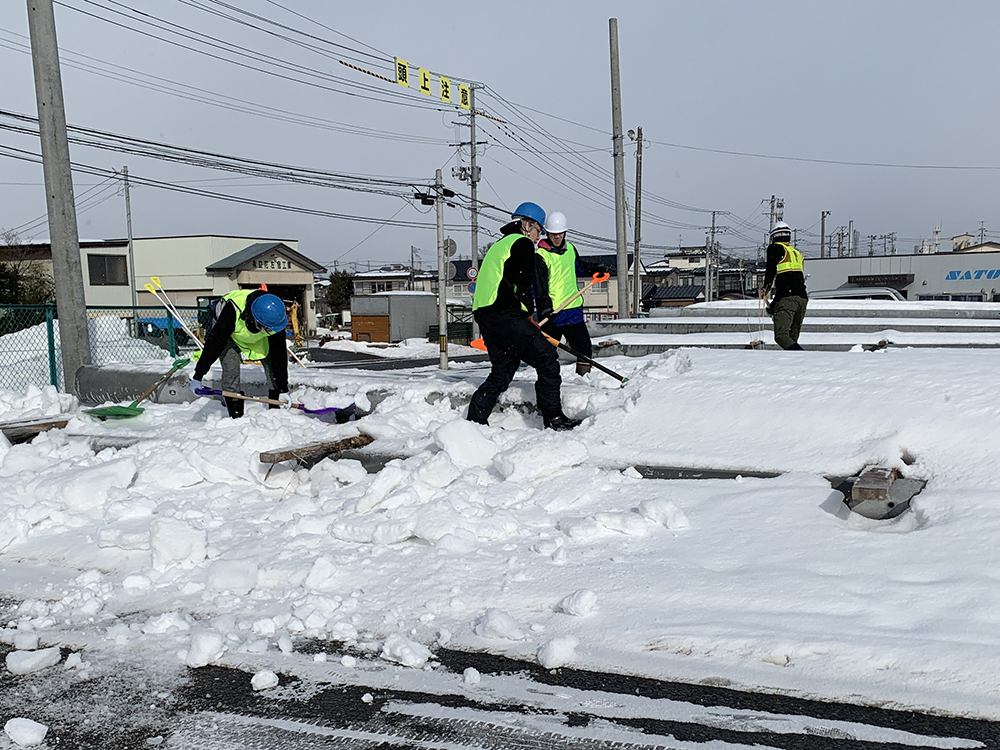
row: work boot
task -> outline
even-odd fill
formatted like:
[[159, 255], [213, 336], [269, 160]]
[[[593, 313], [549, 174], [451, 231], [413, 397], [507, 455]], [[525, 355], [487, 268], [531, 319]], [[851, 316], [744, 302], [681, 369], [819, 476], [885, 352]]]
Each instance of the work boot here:
[[224, 398], [229, 416], [234, 419], [243, 417], [244, 414], [245, 400], [233, 398], [228, 396]]
[[576, 362], [576, 374], [580, 376], [586, 376], [591, 372], [592, 366], [591, 364], [582, 362]]
[[543, 419], [544, 427], [546, 428], [560, 431], [573, 429], [581, 424], [582, 420], [569, 418], [561, 413]]

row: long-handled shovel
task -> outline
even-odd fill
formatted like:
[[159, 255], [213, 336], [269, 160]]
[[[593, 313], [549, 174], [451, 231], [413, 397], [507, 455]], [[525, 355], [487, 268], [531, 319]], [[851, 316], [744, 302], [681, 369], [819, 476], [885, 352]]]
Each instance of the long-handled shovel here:
[[[591, 281], [553, 310], [550, 315], [538, 323], [539, 326], [544, 325], [553, 316], [564, 309], [570, 304], [585, 293], [589, 289], [597, 283], [601, 283], [609, 279], [610, 274], [595, 272], [592, 277]], [[484, 351], [488, 351], [484, 339], [480, 338], [470, 342], [470, 346]]]
[[[177, 309], [169, 299], [164, 291], [159, 278], [155, 276], [151, 277], [152, 283], [148, 283], [144, 285], [145, 289], [153, 295], [167, 310], [169, 315], [173, 317], [197, 345], [201, 349], [205, 348], [199, 338], [184, 322]], [[162, 293], [162, 299], [157, 290]]]
[[87, 414], [100, 419], [120, 419], [133, 417], [141, 415], [145, 410], [137, 405], [145, 400], [158, 388], [165, 383], [176, 372], [191, 362], [190, 358], [180, 358], [175, 360], [170, 370], [129, 405], [119, 405], [82, 410]]
[[[352, 416], [356, 415], [357, 410], [354, 404], [342, 408], [330, 407], [318, 409], [310, 409], [299, 403], [292, 403], [291, 408], [298, 409], [311, 416], [319, 417], [322, 421], [342, 423], [349, 421]], [[281, 406], [286, 403], [280, 400], [261, 397], [253, 397], [234, 392], [204, 387], [197, 390], [196, 395], [201, 396], [220, 396], [247, 401], [251, 401]]]
[[542, 335], [553, 345], [565, 351], [579, 360], [587, 362], [599, 370], [613, 377], [621, 382], [621, 388], [628, 382], [628, 378], [617, 373], [608, 368], [591, 358], [577, 352], [567, 345], [562, 343], [545, 332], [541, 331]]

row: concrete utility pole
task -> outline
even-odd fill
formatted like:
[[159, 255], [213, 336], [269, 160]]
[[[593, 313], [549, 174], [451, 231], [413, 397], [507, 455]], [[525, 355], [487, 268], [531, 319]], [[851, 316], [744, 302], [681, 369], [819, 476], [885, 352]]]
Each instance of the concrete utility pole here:
[[130, 204], [130, 189], [128, 177], [128, 168], [126, 164], [123, 168], [124, 197], [126, 210], [129, 276], [131, 296], [133, 311], [133, 323], [138, 331], [137, 306], [136, 273], [134, 263], [133, 240], [132, 226]]
[[620, 92], [617, 18], [610, 18], [609, 23], [611, 70], [613, 133], [613, 146], [615, 193], [617, 269], [618, 293], [618, 318], [626, 317], [629, 305], [627, 282], [628, 278], [626, 224], [624, 163]]
[[27, 0], [27, 6], [46, 197], [48, 219], [63, 367], [64, 387], [66, 392], [75, 394], [75, 378], [78, 368], [91, 363], [91, 356], [77, 224], [55, 24], [52, 0]]
[[[638, 126], [636, 134], [637, 147], [636, 158], [636, 178], [635, 187], [636, 191], [635, 208], [634, 244], [633, 257], [633, 317], [638, 317], [641, 309], [641, 301], [642, 295], [640, 269], [640, 246], [641, 234], [640, 230], [641, 220], [641, 186], [642, 164], [642, 127]], [[630, 136], [633, 131], [629, 131]]]
[[[479, 179], [479, 174], [476, 162], [477, 142], [475, 112], [475, 85], [470, 85], [470, 177], [471, 199], [471, 267], [478, 271], [479, 264], [478, 251], [478, 207], [477, 186]], [[478, 325], [473, 317], [472, 326], [473, 341], [479, 337]]]
[[854, 245], [854, 225], [853, 220], [849, 220], [848, 237], [848, 242], [847, 253], [848, 257], [853, 257], [855, 248]]
[[437, 237], [438, 277], [439, 285], [438, 304], [440, 361], [439, 368], [443, 370], [448, 370], [447, 337], [447, 291], [446, 268], [448, 262], [445, 256], [444, 239], [444, 203], [442, 171], [438, 169], [435, 174], [435, 193]]
[[824, 258], [825, 236], [825, 220], [828, 215], [830, 215], [830, 211], [821, 211], [821, 235], [820, 254], [820, 258]]
[[712, 211], [712, 220], [710, 240], [706, 249], [706, 273], [705, 302], [712, 302], [712, 254], [714, 250], [716, 227], [716, 211]]

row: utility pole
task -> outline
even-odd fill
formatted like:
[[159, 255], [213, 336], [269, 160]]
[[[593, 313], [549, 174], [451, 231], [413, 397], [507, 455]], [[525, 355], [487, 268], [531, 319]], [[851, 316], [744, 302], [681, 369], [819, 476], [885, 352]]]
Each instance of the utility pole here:
[[[636, 162], [636, 185], [633, 265], [633, 316], [638, 318], [641, 307], [641, 301], [642, 295], [640, 269], [640, 244], [641, 234], [640, 230], [641, 218], [641, 186], [642, 164], [642, 127], [638, 126], [636, 136], [637, 143]], [[630, 129], [629, 134], [633, 134]]]
[[[476, 85], [470, 85], [470, 177], [471, 199], [471, 267], [476, 270], [476, 275], [478, 275], [479, 260], [478, 255], [478, 196], [477, 187], [480, 177], [476, 162], [477, 148], [475, 97]], [[472, 318], [472, 336], [475, 341], [479, 336], [478, 323]]]
[[712, 255], [714, 251], [716, 227], [716, 211], [712, 211], [712, 222], [710, 240], [706, 252], [706, 272], [705, 301], [710, 303], [713, 299], [712, 288]]
[[414, 272], [416, 247], [411, 245], [410, 260], [409, 288], [410, 292], [414, 290], [413, 288], [415, 283], [415, 274]]
[[981, 225], [979, 235], [979, 245], [983, 245], [985, 241], [985, 221], [980, 221]]
[[830, 211], [821, 211], [821, 235], [820, 254], [820, 258], [824, 258], [825, 236], [825, 220], [828, 215], [830, 215]]
[[854, 225], [853, 220], [849, 220], [848, 237], [848, 242], [847, 253], [848, 257], [853, 257], [854, 253]]
[[628, 279], [626, 225], [624, 161], [620, 92], [620, 79], [618, 45], [617, 18], [610, 18], [609, 22], [612, 100], [614, 177], [615, 185], [616, 235], [618, 294], [618, 318], [626, 317], [629, 305], [627, 283]]
[[45, 187], [50, 240], [62, 355], [64, 386], [66, 393], [76, 393], [75, 376], [80, 367], [91, 363], [90, 345], [74, 197], [54, 14], [52, 0], [27, 0], [27, 7]]
[[447, 260], [445, 256], [444, 239], [444, 192], [441, 168], [437, 169], [435, 175], [435, 193], [437, 236], [438, 279], [439, 283], [438, 296], [439, 342], [440, 352], [439, 369], [448, 370], [447, 337], [447, 290], [446, 270]]
[[775, 195], [772, 195], [770, 199], [770, 215], [769, 228], [767, 240], [770, 241], [771, 232], [773, 231], [775, 220], [775, 204], [776, 200]]
[[133, 240], [132, 226], [130, 204], [130, 188], [128, 176], [128, 169], [127, 165], [123, 167], [123, 176], [124, 192], [127, 226], [128, 254], [128, 259], [131, 297], [133, 310], [133, 322], [138, 332], [137, 308], [136, 273], [134, 263]]

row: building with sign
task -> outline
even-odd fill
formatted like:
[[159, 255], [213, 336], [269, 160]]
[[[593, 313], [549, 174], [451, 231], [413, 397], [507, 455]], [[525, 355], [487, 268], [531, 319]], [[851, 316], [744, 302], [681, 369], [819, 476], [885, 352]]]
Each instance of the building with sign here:
[[[298, 312], [300, 325], [311, 331], [316, 329], [315, 297], [313, 283], [314, 274], [324, 267], [298, 252], [297, 241], [209, 235], [133, 238], [134, 271], [130, 266], [128, 241], [123, 239], [80, 242], [80, 248], [86, 305], [129, 308], [133, 305], [160, 307], [160, 302], [144, 288], [153, 276], [157, 277], [173, 303], [179, 307], [196, 307], [199, 303], [241, 288], [255, 288], [266, 283], [268, 290], [284, 300], [289, 310]], [[0, 263], [28, 252], [51, 273], [51, 247], [46, 243], [33, 243], [19, 247], [0, 247]]]
[[953, 251], [927, 254], [868, 256], [841, 258], [806, 258], [805, 263], [808, 291], [828, 290], [846, 287], [889, 287], [897, 290], [910, 300], [1000, 301], [1000, 244], [989, 242], [976, 245], [965, 245]]

